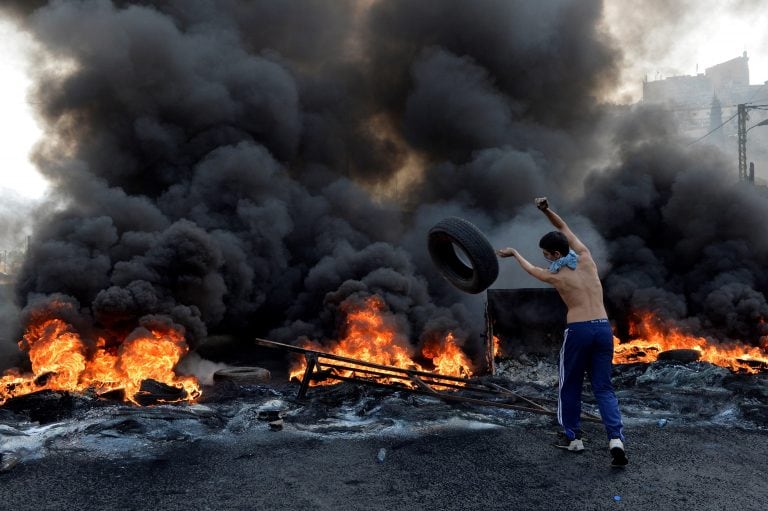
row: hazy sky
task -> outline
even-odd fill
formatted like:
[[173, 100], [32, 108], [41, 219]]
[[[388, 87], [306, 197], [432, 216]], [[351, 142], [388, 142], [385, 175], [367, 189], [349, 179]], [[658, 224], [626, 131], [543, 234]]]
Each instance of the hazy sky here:
[[45, 183], [29, 163], [28, 155], [31, 147], [40, 135], [40, 130], [33, 118], [31, 109], [26, 100], [26, 91], [30, 83], [24, 71], [26, 56], [30, 43], [11, 23], [0, 18], [0, 85], [0, 155], [0, 199], [11, 190], [25, 197], [32, 198], [40, 197], [45, 189]]
[[[761, 84], [768, 80], [768, 32], [762, 28], [768, 26], [768, 0], [647, 0], [643, 2], [628, 2], [624, 0], [605, 0], [605, 27], [619, 43], [624, 53], [623, 82], [608, 99], [613, 102], [633, 102], [640, 99], [643, 78], [652, 79], [684, 74], [692, 75], [718, 63], [740, 56], [744, 51], [748, 51], [752, 84]], [[0, 85], [0, 111], [4, 112], [0, 120], [0, 198], [11, 191], [29, 198], [39, 198], [45, 192], [45, 183], [28, 162], [28, 155], [32, 145], [40, 135], [25, 99], [25, 92], [29, 82], [24, 73], [25, 54], [32, 43], [7, 21], [0, 19], [0, 75], [4, 77]], [[765, 96], [768, 101], [768, 85]]]
[[768, 81], [768, 32], [764, 29], [768, 24], [768, 0], [648, 0], [641, 2], [629, 2], [625, 0], [605, 0], [605, 17], [608, 30], [616, 37], [625, 56], [623, 82], [615, 98], [641, 99], [643, 77], [650, 80], [677, 75], [693, 75], [719, 63], [741, 56], [745, 50], [749, 58], [751, 84], [761, 84]]

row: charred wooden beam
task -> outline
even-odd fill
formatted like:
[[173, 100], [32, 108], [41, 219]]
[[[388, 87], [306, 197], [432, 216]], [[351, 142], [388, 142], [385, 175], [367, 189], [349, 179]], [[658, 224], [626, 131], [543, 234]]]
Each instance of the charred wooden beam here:
[[305, 357], [307, 364], [305, 372], [303, 376], [301, 384], [298, 395], [298, 399], [304, 399], [306, 395], [313, 372], [317, 363], [318, 358], [318, 354], [315, 352], [305, 352]]
[[[407, 381], [413, 381], [413, 378], [419, 378], [419, 375], [415, 374], [410, 370], [395, 368], [403, 372], [399, 374], [392, 372], [387, 372], [361, 367], [354, 367], [338, 364], [323, 362], [321, 367], [333, 369], [339, 371], [348, 371], [354, 373], [364, 373], [372, 377], [381, 378], [386, 378]], [[465, 384], [452, 383], [441, 381], [441, 375], [435, 375], [430, 377], [421, 376], [420, 378], [433, 385], [441, 387], [453, 388], [459, 390], [473, 390], [481, 392], [488, 392], [487, 388], [481, 387], [468, 379]]]
[[456, 377], [445, 375], [440, 375], [432, 372], [398, 368], [396, 367], [383, 365], [337, 355], [299, 347], [258, 338], [254, 341], [259, 345], [266, 347], [281, 349], [292, 352], [301, 354], [314, 353], [321, 357], [344, 362], [389, 371], [404, 372], [410, 372], [419, 376], [436, 377], [450, 381], [459, 382], [466, 382], [467, 378]]
[[507, 393], [513, 396], [529, 403], [547, 412], [551, 413], [553, 411], [540, 404], [529, 399], [501, 386], [491, 382], [489, 382], [486, 384], [502, 393]]
[[[446, 401], [459, 402], [486, 406], [499, 407], [553, 416], [557, 413], [529, 399], [516, 394], [499, 386], [495, 391], [480, 383], [469, 379], [436, 374], [428, 372], [383, 365], [322, 352], [307, 349], [257, 338], [256, 341], [259, 345], [303, 354], [307, 362], [298, 395], [298, 399], [304, 399], [316, 370], [320, 367], [321, 359], [328, 359], [351, 364], [355, 367], [322, 362], [323, 369], [331, 368], [330, 372], [324, 371], [324, 377], [399, 391], [428, 395]], [[474, 398], [436, 390], [429, 384], [437, 386], [449, 386], [463, 390], [489, 393], [500, 397], [514, 395], [513, 397], [523, 399], [532, 404], [535, 408], [517, 405], [506, 402]], [[406, 380], [416, 384], [416, 388], [384, 383], [368, 378], [359, 378], [337, 374], [338, 370], [363, 372], [397, 380]], [[583, 415], [581, 419], [590, 422], [601, 422], [599, 418], [589, 415]]]

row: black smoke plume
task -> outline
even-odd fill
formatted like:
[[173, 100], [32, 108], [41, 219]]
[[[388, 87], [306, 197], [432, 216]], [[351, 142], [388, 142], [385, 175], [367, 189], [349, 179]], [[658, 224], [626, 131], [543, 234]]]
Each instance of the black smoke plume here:
[[626, 318], [628, 311], [652, 311], [664, 320], [683, 325], [696, 333], [718, 339], [760, 344], [760, 339], [768, 333], [765, 323], [768, 307], [765, 296], [768, 284], [764, 268], [768, 260], [768, 240], [764, 228], [768, 212], [768, 195], [765, 188], [736, 182], [733, 173], [724, 172], [733, 166], [712, 148], [692, 145], [657, 127], [665, 122], [658, 112], [641, 111], [616, 131], [616, 141], [621, 149], [621, 163], [588, 177], [585, 188], [590, 191], [580, 206], [608, 240], [613, 268], [604, 280], [608, 302]]
[[[173, 0], [129, 2], [77, 0], [8, 4], [24, 26], [43, 46], [33, 94], [47, 133], [34, 158], [64, 205], [39, 221], [16, 291], [20, 306], [58, 293], [72, 298], [88, 328], [131, 332], [144, 316], [164, 316], [183, 327], [192, 347], [211, 332], [266, 336], [281, 341], [333, 338], [338, 332], [340, 305], [373, 294], [381, 296], [414, 342], [446, 329], [459, 331], [470, 349], [483, 330], [482, 297], [460, 295], [437, 275], [426, 253], [425, 232], [440, 219], [455, 214], [475, 222], [499, 245], [514, 244], [534, 256], [536, 237], [549, 228], [532, 217], [531, 198], [545, 194], [599, 249], [611, 312], [625, 317], [633, 307], [655, 307], [670, 316], [731, 336], [756, 333], [752, 321], [765, 314], [764, 249], [760, 229], [766, 202], [756, 191], [736, 187], [718, 155], [680, 147], [668, 120], [600, 104], [598, 97], [615, 85], [622, 53], [601, 29], [602, 3], [596, 0], [562, 0], [535, 4], [524, 0], [362, 1]], [[496, 287], [536, 285], [519, 276], [500, 279]], [[530, 237], [507, 239], [522, 228]]]

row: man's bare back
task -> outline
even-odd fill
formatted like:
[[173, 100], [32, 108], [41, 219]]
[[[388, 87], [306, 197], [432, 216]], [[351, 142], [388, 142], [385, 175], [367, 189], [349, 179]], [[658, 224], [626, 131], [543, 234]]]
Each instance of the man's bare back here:
[[[528, 261], [514, 248], [506, 248], [496, 251], [500, 257], [515, 257], [522, 268], [534, 277], [553, 286], [559, 293], [568, 308], [567, 319], [569, 323], [608, 318], [603, 301], [603, 291], [596, 265], [589, 250], [573, 233], [564, 221], [553, 211], [549, 208], [546, 198], [537, 198], [536, 203], [537, 207], [545, 214], [550, 221], [566, 238], [569, 246], [578, 256], [578, 262], [575, 269], [565, 266], [555, 273], [543, 268], [535, 266]], [[567, 253], [543, 251], [545, 257], [551, 261], [564, 257]]]
[[559, 293], [568, 308], [567, 319], [568, 323], [607, 318], [607, 314], [603, 302], [603, 292], [601, 283], [598, 276], [597, 268], [589, 251], [579, 254], [579, 261], [576, 270], [566, 267], [562, 268], [559, 272], [551, 275], [551, 283]]

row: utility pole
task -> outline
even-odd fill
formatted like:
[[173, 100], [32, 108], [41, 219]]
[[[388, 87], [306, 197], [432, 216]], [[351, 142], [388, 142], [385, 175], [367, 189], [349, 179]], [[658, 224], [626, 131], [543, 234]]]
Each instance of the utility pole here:
[[748, 181], [746, 155], [746, 124], [748, 117], [746, 104], [738, 104], [737, 108], [738, 120], [738, 154], [739, 176], [739, 181], [742, 182]]
[[747, 129], [746, 124], [749, 118], [748, 111], [752, 109], [763, 110], [768, 110], [768, 105], [757, 105], [737, 104], [738, 126], [738, 136], [739, 182], [749, 182], [754, 183], [754, 167], [750, 168], [751, 174], [747, 172], [746, 140], [747, 132], [756, 127], [768, 125], [768, 119], [761, 122]]

